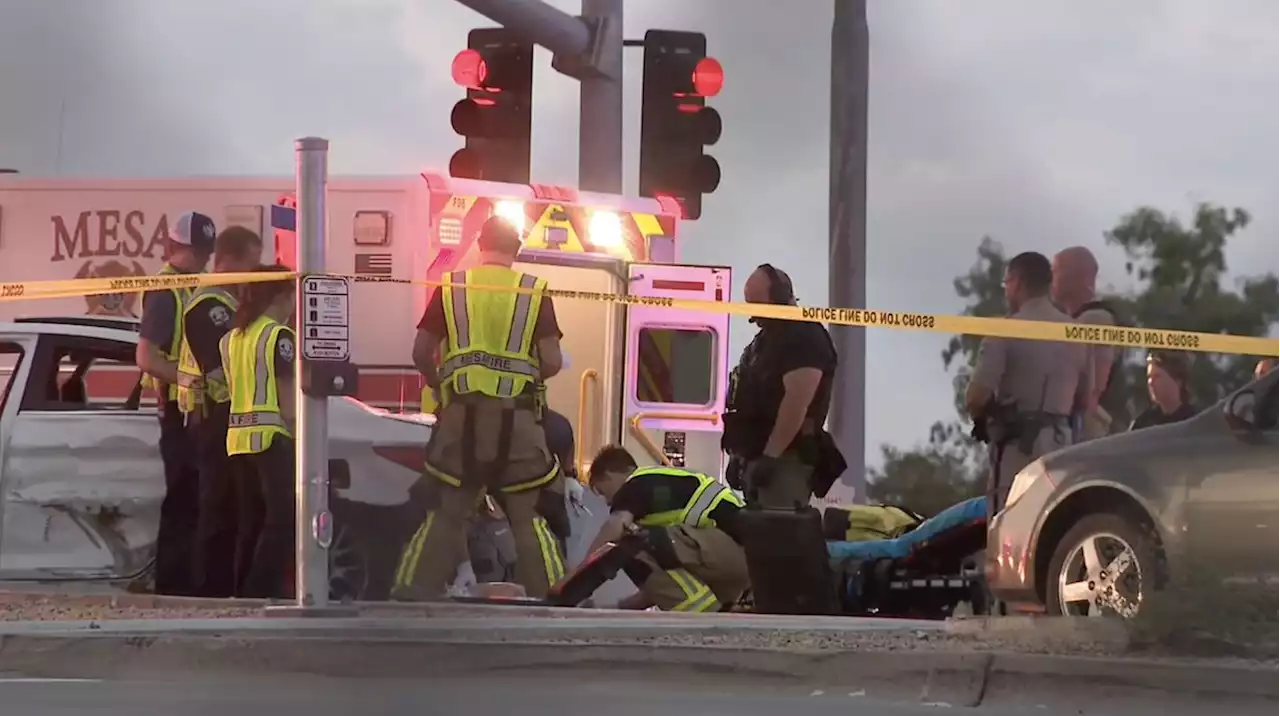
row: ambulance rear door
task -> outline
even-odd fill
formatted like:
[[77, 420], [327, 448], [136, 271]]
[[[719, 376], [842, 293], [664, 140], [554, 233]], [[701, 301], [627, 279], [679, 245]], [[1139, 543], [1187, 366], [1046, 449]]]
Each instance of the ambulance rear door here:
[[[727, 385], [729, 315], [678, 308], [630, 306], [627, 313], [622, 408], [622, 441], [642, 465], [665, 464], [722, 476], [720, 441]], [[629, 291], [630, 295], [728, 302], [731, 289], [731, 268], [723, 267], [635, 263], [628, 265]]]

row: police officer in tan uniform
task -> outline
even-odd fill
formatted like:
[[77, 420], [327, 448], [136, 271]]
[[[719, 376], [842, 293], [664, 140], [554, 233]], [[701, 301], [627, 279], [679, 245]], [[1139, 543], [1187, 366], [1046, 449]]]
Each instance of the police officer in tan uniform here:
[[[1080, 324], [1111, 326], [1117, 325], [1117, 317], [1114, 309], [1105, 301], [1098, 300], [1096, 294], [1096, 281], [1099, 268], [1097, 261], [1090, 250], [1080, 245], [1062, 250], [1054, 256], [1052, 264], [1053, 277], [1051, 294], [1056, 305]], [[1105, 436], [1125, 427], [1124, 398], [1119, 392], [1120, 385], [1111, 385], [1120, 353], [1115, 347], [1106, 345], [1093, 345], [1088, 348], [1093, 389], [1082, 416], [1080, 440], [1090, 440]]]
[[[1014, 476], [1036, 458], [1073, 443], [1070, 416], [1086, 403], [1092, 390], [1092, 373], [1088, 345], [988, 337], [982, 340], [970, 383], [965, 391], [964, 406], [976, 422], [983, 421], [989, 428], [992, 468], [988, 483], [989, 517], [1001, 510]], [[1005, 293], [1013, 319], [1071, 323], [1072, 318], [1055, 307], [1048, 298], [1053, 275], [1049, 259], [1038, 253], [1028, 251], [1009, 260], [1004, 281]]]

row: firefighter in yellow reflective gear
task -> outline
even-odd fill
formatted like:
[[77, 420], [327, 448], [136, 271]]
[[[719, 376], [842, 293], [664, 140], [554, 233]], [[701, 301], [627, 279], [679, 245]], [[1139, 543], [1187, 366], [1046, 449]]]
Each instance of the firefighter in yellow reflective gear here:
[[[537, 385], [561, 369], [560, 332], [550, 298], [531, 293], [545, 288], [545, 280], [511, 269], [522, 244], [517, 228], [496, 215], [483, 224], [479, 236], [480, 266], [444, 276], [444, 285], [433, 294], [418, 328], [413, 353], [414, 362], [429, 386], [437, 389], [441, 404], [427, 449], [424, 479], [443, 482], [439, 503], [404, 549], [392, 596], [407, 601], [436, 599], [445, 595], [446, 582], [465, 553], [467, 521], [475, 513], [478, 492], [485, 489], [498, 501], [510, 521], [517, 552], [516, 576], [530, 597], [541, 598], [564, 574], [563, 558], [555, 534], [568, 528], [559, 464], [548, 449], [537, 408]], [[484, 290], [466, 285], [524, 289], [529, 292]], [[545, 515], [567, 524], [552, 526]]]
[[654, 606], [666, 611], [705, 612], [728, 610], [737, 603], [749, 585], [748, 568], [737, 521], [744, 501], [712, 476], [665, 466], [639, 468], [625, 447], [611, 446], [602, 449], [591, 462], [589, 485], [610, 504], [611, 514], [594, 540], [587, 554], [621, 538], [631, 524], [647, 530], [648, 550], [623, 569], [641, 591], [620, 601], [620, 609], [644, 609]]
[[[146, 292], [143, 297], [143, 309], [135, 358], [142, 375], [142, 386], [152, 390], [156, 396], [161, 431], [159, 445], [165, 473], [166, 493], [161, 506], [155, 554], [155, 591], [160, 594], [189, 595], [194, 593], [191, 563], [198, 511], [198, 482], [192, 438], [177, 402], [177, 363], [183, 336], [182, 313], [189, 291], [184, 287]], [[181, 216], [173, 226], [165, 248], [168, 261], [159, 273], [163, 275], [190, 274], [203, 271], [213, 250], [216, 231], [213, 221], [205, 215], [192, 212]]]
[[[220, 347], [230, 398], [229, 426], [226, 435], [226, 451], [238, 479], [244, 486], [238, 542], [236, 571], [243, 575], [237, 595], [252, 598], [287, 597], [293, 593], [295, 484], [294, 435], [295, 416], [294, 365], [296, 358], [296, 336], [286, 324], [291, 321], [295, 299], [295, 280], [244, 284], [231, 329], [221, 340]], [[274, 264], [261, 270], [288, 273], [288, 267]]]
[[[235, 591], [235, 563], [239, 513], [236, 486], [226, 450], [226, 435], [230, 410], [229, 395], [219, 347], [221, 339], [230, 329], [237, 302], [233, 287], [207, 286], [194, 290], [188, 298], [182, 314], [183, 336], [178, 365], [178, 404], [194, 431], [199, 468], [199, 513], [194, 544], [193, 581], [196, 594], [205, 597], [232, 597]], [[263, 247], [261, 238], [248, 228], [233, 226], [219, 233], [215, 242], [214, 272], [225, 273], [252, 271], [260, 265]]]

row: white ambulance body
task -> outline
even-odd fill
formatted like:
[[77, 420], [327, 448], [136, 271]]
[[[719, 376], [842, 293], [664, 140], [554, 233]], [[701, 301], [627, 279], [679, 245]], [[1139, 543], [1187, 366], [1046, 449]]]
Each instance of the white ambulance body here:
[[[333, 178], [329, 181], [327, 271], [351, 276], [437, 280], [446, 272], [474, 265], [477, 228], [495, 212], [523, 225], [526, 242], [518, 268], [546, 278], [552, 288], [580, 291], [730, 301], [731, 274], [729, 268], [678, 265], [677, 207], [665, 202], [588, 193], [562, 187], [497, 184], [426, 174], [398, 177]], [[663, 461], [721, 475], [719, 446], [728, 364], [728, 316], [595, 300], [556, 300], [555, 308], [570, 366], [547, 384], [550, 406], [574, 423], [580, 468], [604, 443], [625, 443], [642, 463]], [[157, 180], [65, 180], [0, 176], [0, 282], [155, 274], [164, 262], [164, 242], [180, 214], [196, 210], [213, 218], [219, 229], [240, 224], [264, 236], [265, 255], [291, 265], [294, 242], [293, 178], [204, 178]], [[420, 409], [422, 383], [409, 358], [414, 332], [433, 286], [360, 282], [352, 286], [351, 358], [360, 368], [359, 399], [374, 406], [413, 413]], [[84, 315], [138, 318], [142, 301], [137, 293], [94, 297], [0, 302], [0, 322], [20, 317]]]

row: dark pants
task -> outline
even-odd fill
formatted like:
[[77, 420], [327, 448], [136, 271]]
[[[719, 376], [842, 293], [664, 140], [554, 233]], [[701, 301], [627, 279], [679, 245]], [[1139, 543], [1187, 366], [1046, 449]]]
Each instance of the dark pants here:
[[201, 417], [195, 431], [198, 440], [199, 470], [199, 515], [195, 541], [194, 582], [199, 596], [221, 598], [234, 596], [236, 586], [235, 571], [237, 535], [239, 530], [237, 481], [232, 473], [226, 451], [226, 437], [229, 415], [229, 403], [213, 404], [208, 414]]
[[293, 440], [276, 435], [268, 449], [262, 453], [235, 457], [236, 468], [245, 487], [241, 500], [241, 529], [239, 533], [238, 557], [247, 560], [248, 564], [237, 564], [237, 569], [244, 577], [238, 596], [253, 598], [287, 598], [293, 595], [295, 560], [295, 465]]
[[195, 592], [192, 580], [192, 560], [199, 505], [199, 479], [195, 465], [192, 434], [185, 424], [185, 418], [173, 402], [161, 404], [160, 413], [161, 431], [159, 445], [165, 473], [166, 493], [161, 506], [156, 543], [155, 576], [155, 590], [157, 594], [188, 596]]

